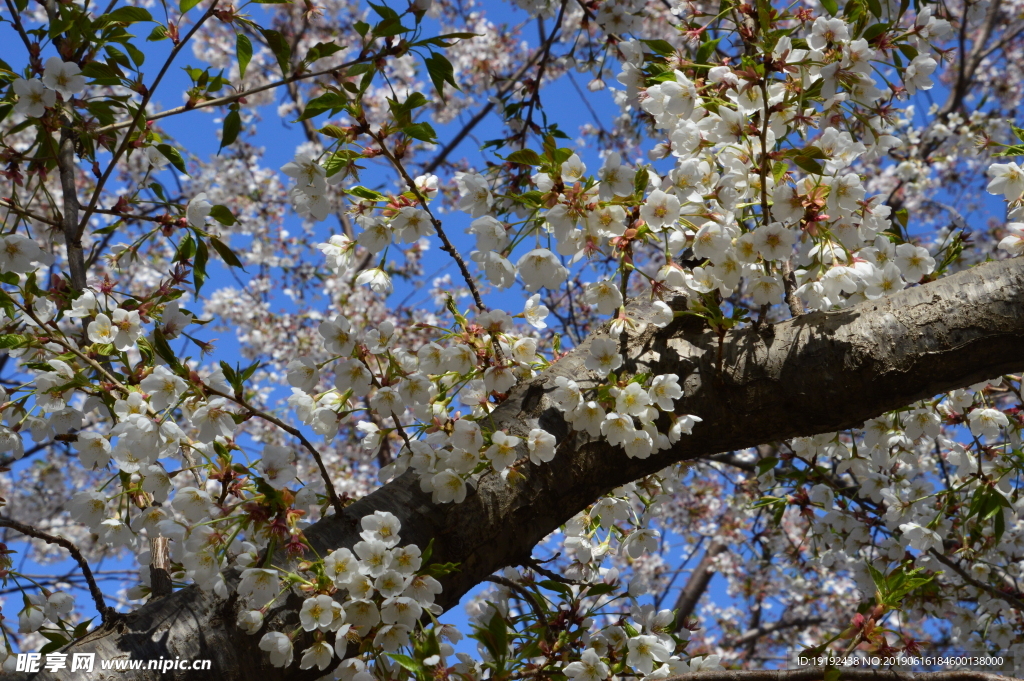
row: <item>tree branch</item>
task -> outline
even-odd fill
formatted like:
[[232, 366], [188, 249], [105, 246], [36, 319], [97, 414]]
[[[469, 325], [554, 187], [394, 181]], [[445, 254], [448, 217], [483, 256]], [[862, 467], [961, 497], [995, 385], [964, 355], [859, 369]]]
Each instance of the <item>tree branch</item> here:
[[75, 144], [74, 134], [70, 127], [70, 121], [65, 120], [61, 132], [57, 162], [63, 198], [61, 225], [64, 236], [72, 287], [81, 292], [86, 286], [86, 272], [83, 249], [81, 241], [81, 233], [78, 228], [80, 205], [78, 200], [76, 183]]
[[729, 647], [737, 648], [773, 633], [791, 628], [812, 626], [824, 622], [826, 618], [818, 617], [807, 617], [788, 621], [782, 620], [760, 626], [754, 629], [749, 629], [734, 639], [726, 641], [723, 645]]
[[[437, 604], [451, 609], [466, 592], [502, 567], [525, 562], [538, 542], [608, 491], [677, 463], [784, 439], [858, 427], [881, 413], [947, 391], [1024, 369], [1024, 356], [1019, 352], [1024, 334], [1024, 258], [986, 263], [949, 277], [832, 313], [814, 312], [769, 327], [772, 333], [733, 329], [724, 338], [722, 371], [715, 370], [719, 338], [708, 329], [695, 330], [681, 322], [628, 337], [626, 372], [677, 373], [684, 390], [676, 411], [702, 417], [693, 434], [646, 459], [630, 459], [620, 448], [571, 430], [548, 396], [558, 376], [570, 376], [584, 387], [596, 384], [598, 377], [583, 366], [594, 338], [608, 337], [607, 325], [534, 379], [519, 385], [492, 414], [494, 427], [525, 438], [532, 428], [544, 428], [560, 442], [556, 457], [545, 465], [522, 464], [518, 484], [511, 486], [498, 476], [485, 476], [461, 504], [434, 504], [412, 471], [304, 531], [318, 555], [359, 542], [360, 518], [379, 510], [393, 512], [402, 523], [402, 540], [421, 546], [434, 539], [433, 561], [459, 563], [460, 570], [444, 577]], [[250, 636], [235, 628], [237, 599], [223, 600], [194, 586], [147, 604], [127, 617], [120, 631], [102, 630], [70, 645], [67, 652], [94, 652], [105, 659], [128, 653], [134, 658], [180, 657], [208, 658], [223, 681], [317, 679], [324, 672], [272, 669], [258, 647], [259, 636]], [[294, 593], [267, 621], [273, 629], [295, 619], [303, 599]], [[171, 671], [164, 676], [144, 670], [125, 676], [136, 681], [189, 679], [188, 672]], [[823, 670], [786, 672], [805, 676], [771, 677], [771, 681], [809, 681], [822, 678]], [[929, 681], [994, 681], [994, 676], [963, 676], [928, 676]], [[629, 315], [647, 321], [655, 311], [647, 305], [633, 303]], [[41, 671], [38, 681], [68, 677]], [[725, 681], [709, 671], [701, 681]], [[229, 586], [237, 583], [238, 573], [225, 574]], [[281, 552], [274, 563], [294, 564]], [[868, 676], [848, 677], [854, 681], [869, 681]], [[519, 459], [528, 456], [524, 442]]]
[[302, 445], [311, 455], [317, 464], [322, 478], [324, 481], [330, 502], [336, 513], [340, 514], [343, 506], [320, 454], [302, 433], [300, 430], [285, 423], [272, 415], [253, 406], [243, 399], [215, 389], [205, 384], [203, 389], [210, 393], [227, 399], [245, 408], [251, 415], [256, 416], [280, 428], [299, 440]]
[[1014, 595], [998, 589], [977, 580], [972, 577], [955, 562], [947, 557], [939, 553], [934, 549], [930, 549], [929, 554], [936, 558], [940, 562], [954, 571], [967, 583], [974, 587], [984, 591], [997, 598], [1005, 600], [1012, 604], [1016, 608], [1024, 613], [1024, 601]]
[[693, 613], [701, 597], [705, 592], [715, 573], [713, 565], [716, 557], [727, 550], [726, 544], [718, 543], [712, 543], [706, 551], [700, 562], [694, 569], [689, 579], [682, 589], [674, 607], [676, 613], [675, 630], [679, 631], [683, 628], [686, 621]]
[[24, 535], [45, 541], [50, 544], [57, 545], [67, 550], [80, 567], [101, 618], [104, 624], [110, 624], [112, 620], [120, 616], [114, 609], [106, 605], [103, 595], [86, 560], [77, 547], [70, 541], [61, 536], [55, 536], [20, 522], [7, 518], [0, 518], [0, 526], [9, 527]]

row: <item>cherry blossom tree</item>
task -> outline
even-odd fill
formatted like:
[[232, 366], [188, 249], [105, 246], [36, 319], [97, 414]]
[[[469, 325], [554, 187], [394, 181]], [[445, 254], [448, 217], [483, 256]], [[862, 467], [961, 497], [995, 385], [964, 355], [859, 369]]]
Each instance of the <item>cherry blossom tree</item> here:
[[[183, 0], [177, 5], [4, 0], [0, 116], [4, 188], [0, 201], [0, 453], [3, 670], [17, 678], [74, 679], [73, 653], [95, 653], [100, 660], [211, 659], [217, 678], [384, 680], [835, 679], [981, 681], [1024, 674], [1024, 456], [1021, 449], [1024, 299], [1024, 134], [1017, 109], [1024, 87], [1024, 4], [1004, 0], [800, 2], [569, 0], [259, 3]], [[196, 671], [125, 671], [125, 679], [200, 678]], [[468, 599], [465, 632], [438, 618]], [[17, 669], [17, 651], [44, 654], [40, 672]], [[592, 122], [560, 120], [570, 97]]]

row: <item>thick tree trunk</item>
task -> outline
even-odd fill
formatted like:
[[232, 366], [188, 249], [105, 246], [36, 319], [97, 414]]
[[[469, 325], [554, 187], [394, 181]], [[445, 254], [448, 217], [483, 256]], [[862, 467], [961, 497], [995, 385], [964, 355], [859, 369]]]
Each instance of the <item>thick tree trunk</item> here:
[[[402, 519], [402, 540], [424, 546], [434, 539], [434, 560], [459, 563], [460, 570], [444, 579], [439, 603], [447, 609], [493, 571], [528, 560], [536, 543], [607, 491], [678, 462], [788, 438], [851, 428], [885, 411], [943, 392], [1024, 368], [1024, 259], [988, 263], [951, 277], [839, 312], [809, 314], [773, 326], [737, 331], [726, 336], [719, 369], [717, 336], [678, 320], [667, 328], [621, 339], [629, 359], [625, 370], [678, 374], [686, 394], [677, 403], [678, 412], [699, 415], [704, 421], [672, 448], [644, 460], [627, 458], [623, 450], [572, 432], [547, 397], [555, 376], [569, 376], [583, 384], [594, 378], [583, 366], [590, 340], [528, 384], [520, 386], [493, 414], [497, 425], [521, 436], [540, 424], [561, 442], [551, 464], [521, 466], [525, 479], [510, 487], [494, 474], [484, 478], [462, 505], [435, 505], [408, 473], [347, 508], [342, 517], [327, 517], [306, 533], [320, 554], [358, 541], [358, 519], [375, 510], [388, 510]], [[111, 629], [96, 630], [64, 652], [95, 652], [100, 659], [212, 658], [217, 679], [228, 681], [318, 678], [320, 674], [270, 668], [257, 646], [260, 635], [251, 636], [235, 629], [236, 599], [221, 600], [191, 587], [144, 606]], [[141, 671], [117, 673], [117, 679], [200, 679], [201, 673]], [[300, 597], [295, 596], [267, 618], [271, 626], [296, 622]], [[37, 679], [72, 679], [67, 671], [57, 674], [39, 673]]]

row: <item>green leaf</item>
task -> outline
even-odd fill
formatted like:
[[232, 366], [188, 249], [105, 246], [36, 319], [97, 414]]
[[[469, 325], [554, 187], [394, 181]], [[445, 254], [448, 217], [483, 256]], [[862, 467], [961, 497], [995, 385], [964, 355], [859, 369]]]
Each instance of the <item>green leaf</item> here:
[[73, 637], [77, 639], [82, 637], [89, 631], [92, 622], [96, 618], [90, 618], [90, 619], [79, 623], [73, 630]]
[[[358, 152], [347, 149], [342, 149], [335, 152], [324, 162], [323, 166], [328, 177], [332, 177], [344, 168], [354, 165], [355, 161], [364, 157]], [[361, 168], [358, 166], [354, 166], [356, 169]]]
[[259, 360], [256, 360], [245, 369], [240, 372], [240, 380], [244, 382], [249, 379], [262, 364]]
[[656, 54], [663, 56], [669, 56], [675, 53], [676, 49], [671, 44], [664, 40], [658, 39], [654, 39], [650, 40], [641, 40], [646, 45]]
[[818, 146], [810, 145], [801, 150], [797, 151], [796, 155], [801, 155], [812, 159], [821, 160], [829, 158]]
[[159, 24], [154, 27], [149, 35], [145, 40], [155, 42], [163, 40], [167, 38], [167, 30], [165, 26]]
[[46, 34], [52, 39], [53, 39], [70, 29], [73, 24], [71, 17], [57, 17], [49, 27]]
[[237, 110], [232, 110], [224, 118], [223, 128], [220, 147], [218, 153], [226, 146], [228, 146], [235, 142], [240, 131], [241, 127], [241, 122], [240, 115]]
[[251, 42], [247, 36], [239, 32], [236, 36], [236, 54], [239, 66], [239, 75], [240, 79], [244, 77], [246, 69], [252, 58], [253, 50]]
[[316, 131], [328, 137], [339, 139], [348, 139], [348, 133], [340, 127], [329, 123]]
[[346, 191], [348, 193], [357, 197], [373, 201], [385, 201], [387, 197], [380, 193], [362, 186], [357, 186]]
[[720, 38], [704, 42], [700, 47], [696, 55], [695, 60], [698, 64], [707, 64], [712, 54], [714, 54], [716, 48], [721, 39]]
[[431, 80], [436, 90], [443, 101], [445, 100], [443, 89], [446, 82], [458, 91], [460, 89], [454, 79], [454, 68], [448, 59], [442, 54], [433, 52], [424, 60]]
[[341, 93], [333, 91], [329, 91], [309, 101], [297, 121], [302, 121], [316, 117], [327, 111], [331, 111], [332, 115], [341, 109], [348, 103], [348, 99]]
[[206, 267], [208, 260], [208, 250], [205, 242], [201, 239], [197, 239], [196, 244], [196, 252], [193, 263], [193, 279], [197, 297], [206, 278]]
[[494, 652], [497, 657], [506, 657], [508, 649], [508, 638], [507, 627], [503, 617], [496, 611], [489, 622], [487, 629], [492, 635], [494, 639], [495, 648]]
[[548, 579], [539, 582], [538, 585], [561, 594], [567, 598], [572, 598], [572, 590], [567, 585], [557, 581]]
[[649, 182], [649, 172], [646, 167], [641, 167], [636, 172], [634, 180], [634, 191], [641, 194], [646, 188]]
[[232, 226], [238, 222], [236, 218], [226, 206], [218, 204], [211, 207], [210, 215], [221, 224], [227, 226]]
[[836, 667], [830, 667], [823, 673], [823, 681], [839, 681], [840, 675], [840, 670]]
[[184, 174], [188, 175], [184, 161], [179, 152], [174, 148], [167, 144], [158, 144], [157, 148], [171, 163], [174, 167]]
[[782, 180], [789, 168], [788, 164], [780, 162], [775, 162], [772, 171], [776, 185], [780, 184]]
[[6, 349], [22, 347], [28, 344], [29, 340], [26, 336], [13, 334], [4, 334], [0, 336], [0, 348]]
[[838, 12], [838, 5], [836, 0], [821, 0], [822, 7], [828, 11], [830, 15], [835, 16]]
[[1002, 510], [1001, 508], [999, 514], [995, 516], [993, 529], [994, 531], [994, 537], [997, 544], [1001, 539], [1005, 531], [1005, 519]]
[[51, 639], [51, 641], [39, 649], [39, 653], [43, 655], [56, 651], [68, 643], [68, 640], [62, 636], [56, 635], [57, 639]]
[[181, 13], [184, 14], [199, 4], [200, 0], [180, 0], [179, 7]]
[[543, 160], [535, 151], [528, 149], [520, 149], [507, 156], [505, 160], [511, 163], [533, 166], [539, 166], [543, 164]]
[[421, 677], [425, 675], [425, 669], [421, 663], [410, 657], [396, 653], [387, 653], [387, 655], [399, 665], [405, 669], [411, 672], [418, 677]]
[[289, 76], [290, 68], [291, 49], [282, 34], [275, 30], [259, 28], [270, 49], [275, 56], [284, 76]]
[[145, 54], [131, 43], [127, 41], [124, 46], [136, 67], [141, 67], [145, 61]]
[[110, 59], [110, 60], [127, 69], [131, 69], [132, 63], [126, 55], [118, 49], [112, 45], [108, 45], [103, 49]]
[[459, 571], [459, 564], [450, 562], [446, 563], [432, 563], [424, 572], [435, 578], [440, 578]]
[[1011, 129], [1020, 141], [1024, 142], [1024, 128], [1017, 127], [1011, 124]]
[[82, 73], [85, 77], [93, 79], [94, 84], [105, 85], [122, 85], [120, 72], [116, 70], [108, 64], [96, 60], [85, 65], [82, 69]]
[[195, 241], [190, 233], [179, 241], [174, 258], [172, 262], [181, 262], [189, 259], [193, 257], [195, 253]]
[[906, 56], [906, 58], [912, 61], [914, 59], [919, 55], [918, 50], [912, 46], [907, 44], [901, 44], [897, 46], [901, 52]]
[[170, 347], [164, 335], [160, 329], [158, 324], [154, 329], [152, 345], [157, 355], [165, 361], [172, 367], [176, 369], [180, 364], [173, 351]]
[[587, 592], [587, 596], [598, 596], [613, 592], [615, 588], [612, 584], [601, 583], [590, 588]]
[[391, 8], [385, 5], [375, 3], [369, 0], [368, 3], [373, 10], [383, 19], [395, 19], [399, 17], [398, 13]]
[[235, 372], [233, 368], [225, 361], [221, 360], [219, 363], [220, 366], [227, 382], [231, 384], [237, 384], [237, 377]]
[[864, 32], [861, 37], [869, 42], [888, 31], [891, 25], [887, 23], [877, 23], [868, 27]]
[[408, 136], [415, 139], [429, 143], [436, 143], [436, 132], [428, 122], [422, 122], [402, 127], [401, 131]]
[[1019, 156], [1024, 155], [1024, 144], [1009, 147], [999, 152], [994, 154], [994, 156], [999, 157], [1006, 157]]
[[236, 267], [244, 271], [244, 267], [241, 262], [232, 250], [225, 244], [216, 237], [211, 237], [211, 244], [226, 264], [232, 267]]
[[413, 29], [404, 26], [398, 17], [384, 19], [375, 26], [372, 32], [375, 37], [388, 37], [409, 32]]
[[424, 39], [412, 44], [413, 47], [422, 46], [433, 45], [446, 48], [455, 45], [458, 40], [477, 37], [482, 34], [478, 34], [467, 32], [455, 32]]
[[324, 43], [320, 42], [313, 46], [307, 53], [305, 61], [311, 63], [332, 55], [342, 50], [343, 47], [334, 43]]
[[104, 26], [114, 23], [119, 23], [127, 25], [139, 22], [153, 21], [151, 14], [144, 8], [132, 6], [124, 6], [100, 17], [97, 22]]
[[792, 157], [792, 159], [797, 166], [809, 173], [815, 175], [822, 175], [824, 172], [824, 167], [819, 161], [803, 154], [797, 154]]
[[894, 212], [894, 216], [899, 223], [906, 229], [908, 222], [909, 215], [907, 209], [901, 208]]

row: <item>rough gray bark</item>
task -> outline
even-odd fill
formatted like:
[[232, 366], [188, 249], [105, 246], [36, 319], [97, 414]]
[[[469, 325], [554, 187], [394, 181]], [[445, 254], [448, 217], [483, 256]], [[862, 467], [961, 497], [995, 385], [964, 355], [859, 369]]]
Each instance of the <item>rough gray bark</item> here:
[[[554, 461], [543, 466], [523, 465], [525, 479], [510, 488], [497, 476], [486, 477], [461, 505], [433, 505], [414, 475], [406, 474], [347, 508], [342, 516], [320, 520], [307, 533], [320, 554], [358, 541], [358, 519], [376, 510], [391, 511], [401, 519], [403, 540], [423, 546], [434, 539], [434, 560], [460, 563], [460, 570], [444, 579], [439, 603], [447, 609], [496, 569], [525, 562], [538, 541], [607, 491], [677, 462], [793, 437], [851, 428], [885, 411], [943, 392], [1024, 368], [1024, 259], [988, 263], [950, 277], [836, 313], [813, 313], [756, 331], [744, 328], [725, 337], [721, 369], [717, 369], [718, 338], [679, 320], [663, 330], [650, 329], [639, 336], [621, 339], [630, 360], [627, 370], [678, 374], [686, 394], [677, 403], [677, 412], [696, 414], [705, 420], [671, 449], [644, 460], [627, 458], [622, 449], [571, 432], [546, 395], [555, 377], [564, 374], [584, 383], [593, 379], [583, 364], [591, 339], [530, 383], [519, 386], [493, 415], [498, 426], [522, 436], [538, 424], [554, 434], [561, 443]], [[318, 678], [320, 674], [270, 668], [257, 646], [260, 636], [248, 636], [235, 628], [236, 600], [222, 600], [190, 587], [142, 607], [113, 628], [96, 630], [64, 651], [97, 653], [100, 658], [212, 658], [216, 677], [226, 681]], [[160, 674], [145, 671], [117, 673], [117, 679], [198, 679], [201, 675], [187, 672]], [[296, 596], [267, 618], [272, 626], [296, 621], [300, 598]], [[66, 674], [37, 674], [38, 679], [72, 678]], [[796, 675], [790, 681], [810, 681], [811, 677]]]

